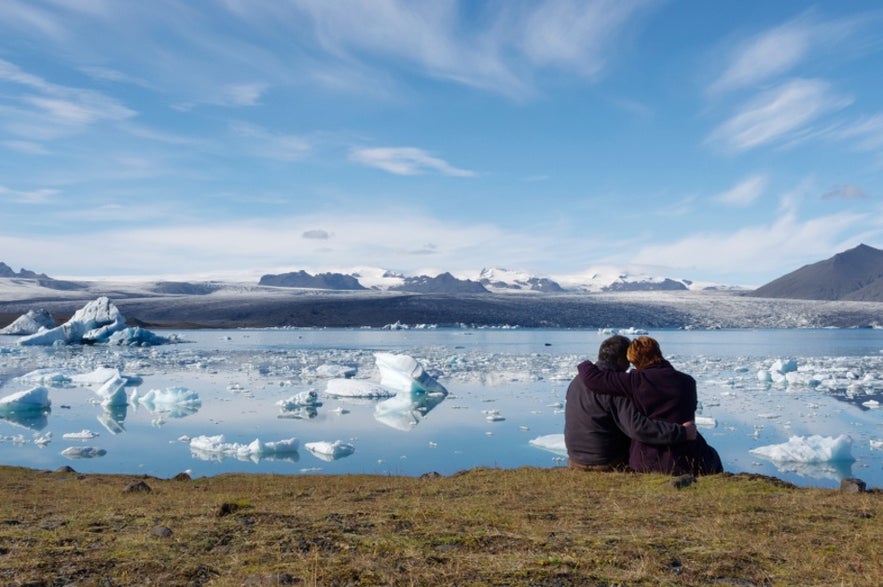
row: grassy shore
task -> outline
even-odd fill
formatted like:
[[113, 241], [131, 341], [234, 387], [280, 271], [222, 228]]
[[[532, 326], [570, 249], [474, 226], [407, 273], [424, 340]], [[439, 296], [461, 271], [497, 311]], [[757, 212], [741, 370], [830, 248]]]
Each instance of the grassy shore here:
[[679, 489], [665, 476], [525, 468], [511, 470], [477, 469], [446, 477], [224, 475], [193, 480], [184, 475], [171, 479], [117, 475], [92, 475], [0, 467], [0, 583], [7, 585], [733, 585], [877, 585], [883, 576], [883, 560], [878, 553], [883, 539], [883, 495], [879, 490], [857, 493], [794, 487], [775, 479], [746, 475], [717, 475]]

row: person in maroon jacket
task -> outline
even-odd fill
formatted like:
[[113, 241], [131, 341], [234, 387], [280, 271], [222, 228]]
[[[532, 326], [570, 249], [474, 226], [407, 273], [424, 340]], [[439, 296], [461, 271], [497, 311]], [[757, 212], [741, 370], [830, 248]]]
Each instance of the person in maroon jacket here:
[[[591, 393], [577, 375], [568, 386], [566, 398], [564, 438], [568, 454], [568, 465], [570, 469], [600, 471], [627, 470], [631, 440], [641, 441], [651, 445], [680, 443], [695, 439], [697, 433], [693, 422], [687, 422], [683, 425], [648, 418], [626, 397]], [[603, 340], [598, 351], [597, 366], [603, 370], [626, 371], [629, 367], [627, 352], [631, 341], [624, 336], [616, 335]]]
[[[694, 421], [697, 404], [696, 382], [692, 376], [676, 370], [663, 356], [657, 341], [649, 336], [641, 336], [632, 341], [627, 352], [627, 358], [636, 368], [626, 373], [600, 369], [590, 361], [583, 361], [578, 367], [579, 378], [590, 392], [628, 397], [647, 417], [674, 423]], [[665, 445], [654, 445], [639, 441], [633, 441], [630, 448], [629, 467], [641, 472], [660, 472], [674, 475], [687, 474], [699, 475], [720, 473], [724, 470], [718, 454], [699, 433], [696, 440], [684, 443]]]

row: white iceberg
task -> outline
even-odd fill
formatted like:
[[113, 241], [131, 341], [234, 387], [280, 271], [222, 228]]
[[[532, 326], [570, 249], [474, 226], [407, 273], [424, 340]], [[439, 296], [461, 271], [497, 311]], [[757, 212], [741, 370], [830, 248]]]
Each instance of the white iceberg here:
[[314, 390], [311, 389], [294, 395], [286, 399], [280, 400], [275, 404], [284, 410], [294, 410], [301, 407], [317, 407], [322, 405], [318, 398], [318, 393]]
[[128, 380], [117, 374], [106, 381], [95, 393], [100, 397], [102, 406], [123, 406], [128, 404], [125, 389]]
[[31, 389], [14, 393], [6, 396], [0, 399], [0, 411], [5, 412], [26, 412], [41, 411], [50, 407], [51, 403], [48, 395], [48, 391], [45, 387], [39, 386]]
[[0, 334], [7, 335], [29, 335], [34, 334], [42, 330], [47, 330], [55, 327], [55, 321], [49, 312], [43, 309], [29, 311], [4, 328], [0, 329]]
[[86, 440], [94, 438], [99, 435], [87, 429], [83, 429], [82, 431], [73, 433], [66, 433], [61, 436], [65, 439], [74, 440]]
[[107, 297], [102, 296], [77, 311], [68, 322], [60, 326], [33, 334], [19, 340], [19, 345], [32, 345], [75, 344], [101, 342], [105, 342], [113, 332], [126, 328], [125, 319], [115, 305]]
[[780, 444], [764, 446], [751, 449], [749, 453], [777, 462], [791, 462], [812, 464], [855, 460], [851, 453], [852, 439], [846, 435], [840, 435], [836, 437], [825, 437], [818, 435], [814, 435], [806, 437], [791, 436], [788, 442]]
[[376, 366], [380, 372], [382, 386], [401, 392], [412, 392], [447, 393], [447, 390], [425, 371], [423, 367], [413, 358], [407, 355], [400, 355], [378, 351], [375, 355]]
[[333, 441], [335, 442], [320, 441], [305, 443], [304, 446], [312, 454], [318, 458], [327, 461], [331, 461], [346, 457], [354, 453], [355, 448], [352, 444], [346, 443], [340, 440]]
[[694, 422], [697, 428], [703, 428], [712, 429], [717, 427], [717, 423], [716, 419], [712, 417], [702, 416], [697, 415], [694, 419]]
[[567, 456], [567, 451], [564, 439], [564, 434], [551, 434], [549, 435], [540, 436], [530, 440], [529, 444], [538, 448], [549, 451], [562, 456]]
[[114, 378], [122, 376], [119, 369], [110, 367], [100, 367], [88, 373], [75, 374], [70, 377], [70, 380], [74, 383], [86, 385], [98, 384], [100, 385], [105, 383]]
[[224, 435], [204, 436], [193, 437], [189, 443], [192, 455], [205, 460], [211, 460], [226, 457], [234, 457], [241, 460], [251, 460], [257, 463], [261, 458], [284, 455], [295, 461], [299, 443], [299, 439], [293, 437], [288, 439], [272, 442], [263, 442], [257, 439], [248, 444], [226, 442]]
[[162, 389], [152, 389], [143, 395], [139, 395], [138, 389], [134, 391], [128, 399], [132, 406], [143, 406], [151, 412], [165, 412], [172, 417], [181, 418], [196, 413], [202, 404], [198, 393], [182, 386], [175, 386]]
[[17, 381], [59, 387], [63, 386], [72, 382], [75, 371], [71, 369], [40, 368], [24, 374], [16, 378]]
[[381, 398], [395, 396], [394, 392], [370, 381], [365, 380], [343, 379], [330, 379], [326, 385], [326, 394], [337, 397], [364, 398]]

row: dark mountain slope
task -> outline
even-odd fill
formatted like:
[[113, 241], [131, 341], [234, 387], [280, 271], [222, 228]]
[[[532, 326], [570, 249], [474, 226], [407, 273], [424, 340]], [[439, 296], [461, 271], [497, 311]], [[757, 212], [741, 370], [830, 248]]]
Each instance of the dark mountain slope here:
[[756, 297], [825, 300], [883, 301], [883, 251], [866, 245], [862, 244], [854, 248], [835, 255], [829, 259], [808, 265], [785, 275], [747, 294]]

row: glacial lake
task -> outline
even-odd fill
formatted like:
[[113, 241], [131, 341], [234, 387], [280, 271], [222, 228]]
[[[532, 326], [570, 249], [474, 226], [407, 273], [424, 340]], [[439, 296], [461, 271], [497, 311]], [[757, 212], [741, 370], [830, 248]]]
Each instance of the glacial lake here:
[[[0, 464], [53, 470], [66, 464], [81, 472], [131, 473], [170, 477], [187, 470], [193, 477], [239, 472], [303, 475], [357, 473], [418, 476], [431, 471], [446, 475], [474, 467], [565, 466], [566, 457], [533, 445], [531, 439], [562, 432], [565, 391], [579, 361], [595, 357], [599, 343], [611, 332], [581, 330], [426, 328], [422, 329], [264, 329], [155, 331], [164, 336], [177, 336], [181, 343], [145, 348], [96, 346], [18, 347], [16, 337], [0, 337], [0, 398], [41, 385], [48, 389], [52, 408], [45, 414], [0, 413]], [[859, 477], [871, 487], [883, 487], [883, 329], [792, 329], [774, 330], [650, 331], [674, 366], [695, 376], [698, 384], [702, 435], [719, 451], [727, 471], [772, 475], [802, 486], [837, 487], [843, 477]], [[341, 398], [325, 396], [330, 373], [345, 368], [353, 378], [379, 382], [374, 352], [388, 352], [412, 356], [449, 391], [444, 397], [400, 396], [390, 399]], [[115, 368], [128, 379], [127, 394], [181, 387], [198, 395], [199, 404], [174, 407], [137, 404], [107, 408], [100, 405], [96, 384], [77, 380], [101, 367]], [[852, 460], [811, 463], [770, 461], [750, 453], [752, 449], [812, 435], [850, 437]], [[224, 442], [246, 445], [257, 439], [265, 443], [296, 438], [300, 446], [296, 452], [242, 456], [201, 453], [190, 448], [192, 437], [224, 435]], [[305, 449], [305, 443], [342, 441], [353, 446], [353, 454], [333, 460]], [[780, 361], [792, 361], [798, 376], [789, 382], [763, 381], [758, 375]], [[284, 410], [277, 403], [308, 390], [316, 391], [321, 405], [311, 409]], [[95, 447], [102, 456], [75, 459], [61, 454], [68, 448]], [[65, 437], [90, 432], [90, 439]]]

